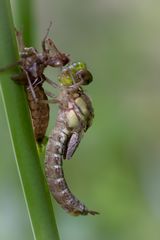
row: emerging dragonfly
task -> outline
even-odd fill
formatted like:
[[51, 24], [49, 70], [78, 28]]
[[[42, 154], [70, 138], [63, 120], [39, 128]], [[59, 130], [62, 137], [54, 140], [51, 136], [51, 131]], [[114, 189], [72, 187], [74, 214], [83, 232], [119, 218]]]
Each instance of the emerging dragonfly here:
[[94, 115], [93, 108], [90, 99], [84, 92], [81, 85], [88, 85], [92, 80], [92, 75], [87, 69], [85, 63], [80, 62], [70, 64], [63, 68], [59, 78], [60, 85], [56, 85], [60, 90], [59, 96], [55, 98], [51, 93], [48, 93], [49, 96], [53, 98], [47, 102], [54, 103], [58, 103], [60, 108], [54, 129], [49, 137], [48, 143], [46, 148], [45, 171], [46, 176], [49, 187], [54, 197], [59, 204], [69, 213], [76, 216], [79, 215], [85, 215], [89, 214], [93, 215], [98, 214], [98, 212], [90, 210], [75, 197], [71, 192], [65, 180], [63, 171], [62, 166], [62, 161], [65, 159], [70, 159], [78, 146], [82, 137], [84, 132], [91, 126]]
[[47, 66], [56, 67], [61, 67], [65, 65], [69, 62], [69, 57], [65, 54], [60, 52], [56, 47], [54, 43], [48, 36], [49, 31], [52, 23], [51, 23], [44, 38], [42, 42], [42, 46], [43, 52], [39, 53], [35, 48], [31, 47], [25, 47], [23, 39], [22, 33], [16, 30], [16, 35], [18, 44], [20, 60], [18, 62], [3, 69], [0, 69], [0, 71], [6, 70], [7, 68], [12, 67], [16, 65], [19, 65], [22, 71], [21, 73], [15, 76], [12, 76], [12, 79], [18, 83], [24, 85], [27, 95], [30, 110], [34, 129], [34, 133], [35, 137], [38, 142], [42, 141], [45, 135], [48, 124], [49, 118], [49, 105], [47, 104], [44, 105], [40, 100], [47, 100], [47, 97], [42, 86], [44, 81], [48, 81], [50, 82], [48, 78], [44, 75], [44, 70]]

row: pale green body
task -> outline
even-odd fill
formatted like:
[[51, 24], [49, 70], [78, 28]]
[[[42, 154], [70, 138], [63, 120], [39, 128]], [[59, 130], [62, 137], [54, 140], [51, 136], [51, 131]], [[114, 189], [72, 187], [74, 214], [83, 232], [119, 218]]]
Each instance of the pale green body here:
[[[70, 74], [70, 70], [66, 69], [62, 70], [62, 74], [60, 80], [62, 87], [60, 94], [57, 99], [59, 103], [60, 108], [57, 119], [56, 124], [49, 138], [46, 150], [45, 168], [45, 172], [47, 177], [47, 181], [50, 189], [54, 197], [59, 204], [68, 212], [73, 215], [86, 215], [89, 213], [93, 215], [98, 213], [87, 209], [84, 204], [79, 201], [71, 192], [65, 180], [63, 171], [62, 166], [62, 161], [65, 159], [70, 159], [78, 146], [80, 141], [83, 134], [88, 128], [91, 124], [94, 116], [93, 112], [93, 108], [90, 100], [81, 87], [82, 83], [78, 85], [78, 83], [83, 79], [80, 79], [76, 78], [76, 71]], [[72, 82], [74, 76], [75, 83]]]

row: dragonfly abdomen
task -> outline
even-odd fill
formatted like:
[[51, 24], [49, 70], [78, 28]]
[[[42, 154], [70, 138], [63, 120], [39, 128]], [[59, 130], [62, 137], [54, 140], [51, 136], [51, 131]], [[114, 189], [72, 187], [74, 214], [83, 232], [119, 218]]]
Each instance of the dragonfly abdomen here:
[[47, 97], [42, 86], [41, 85], [37, 85], [34, 89], [38, 102], [36, 102], [30, 90], [26, 88], [26, 91], [29, 105], [32, 121], [34, 132], [35, 137], [38, 142], [42, 141], [45, 136], [46, 131], [48, 126], [49, 118], [49, 105], [44, 103], [40, 101], [43, 100], [47, 100]]
[[85, 215], [90, 214], [94, 215], [98, 213], [97, 212], [88, 210], [83, 203], [80, 202], [71, 192], [65, 180], [62, 165], [62, 163], [69, 139], [70, 139], [71, 133], [70, 129], [66, 127], [65, 118], [64, 119], [65, 113], [65, 111], [60, 111], [57, 119], [56, 126], [53, 130], [49, 138], [49, 139], [46, 150], [45, 169], [45, 170], [47, 181], [49, 188], [55, 199], [62, 207], [65, 210], [69, 213], [76, 216], [79, 215]]

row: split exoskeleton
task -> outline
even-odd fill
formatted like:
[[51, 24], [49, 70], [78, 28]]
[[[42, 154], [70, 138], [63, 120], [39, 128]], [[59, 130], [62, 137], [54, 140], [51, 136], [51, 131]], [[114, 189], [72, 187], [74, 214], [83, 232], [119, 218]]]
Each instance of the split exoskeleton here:
[[47, 66], [50, 66], [55, 68], [64, 66], [69, 62], [69, 58], [66, 54], [59, 52], [54, 43], [51, 39], [47, 37], [50, 28], [49, 26], [47, 33], [42, 42], [42, 47], [43, 51], [42, 53], [38, 52], [35, 48], [31, 47], [25, 47], [23, 40], [22, 33], [16, 30], [16, 34], [19, 51], [20, 61], [19, 59], [18, 64], [21, 69], [21, 73], [15, 76], [12, 76], [12, 79], [16, 81], [16, 82], [25, 86], [25, 88], [29, 105], [34, 130], [34, 134], [37, 142], [41, 142], [45, 135], [49, 120], [49, 105], [47, 104], [44, 105], [41, 101], [43, 100], [47, 100], [47, 97], [43, 88], [43, 81], [50, 82], [48, 78], [44, 75], [44, 71]]

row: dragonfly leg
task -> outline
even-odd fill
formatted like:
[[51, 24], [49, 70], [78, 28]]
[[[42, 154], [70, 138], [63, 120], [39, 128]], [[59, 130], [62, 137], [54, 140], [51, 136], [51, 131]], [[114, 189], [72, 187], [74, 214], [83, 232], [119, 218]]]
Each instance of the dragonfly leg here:
[[61, 89], [61, 86], [56, 83], [48, 78], [48, 77], [45, 76], [45, 81], [53, 87], [56, 88]]
[[67, 91], [69, 92], [73, 92], [79, 89], [79, 87], [83, 84], [83, 80], [79, 81], [81, 82], [76, 83], [71, 86], [68, 87]]
[[61, 104], [61, 101], [57, 98], [59, 97], [57, 97], [52, 93], [48, 91], [45, 91], [45, 94], [53, 99], [43, 100], [38, 100], [41, 102], [45, 104], [58, 104], [56, 103]]
[[41, 103], [48, 104], [58, 104], [56, 103], [61, 104], [60, 100], [56, 98], [52, 98], [54, 99], [44, 100], [37, 100]]
[[36, 95], [33, 87], [28, 73], [25, 69], [24, 71], [25, 72], [28, 82], [28, 86], [29, 84], [28, 89], [30, 90], [34, 100], [35, 100], [36, 103], [38, 100], [36, 97]]
[[46, 41], [47, 38], [52, 25], [52, 21], [51, 21], [48, 28], [47, 27], [47, 31], [42, 41], [42, 46], [43, 52], [47, 53], [45, 52], [47, 52], [46, 47], [45, 45]]
[[20, 72], [22, 73], [12, 75], [11, 78], [11, 79], [17, 83], [17, 84], [26, 85], [28, 82], [26, 76], [27, 75], [23, 72]]
[[15, 27], [16, 36], [18, 45], [19, 52], [22, 52], [23, 51], [25, 47], [23, 39], [22, 32], [18, 31]]
[[40, 77], [37, 77], [32, 84], [33, 88], [37, 87], [38, 85], [42, 85], [44, 81], [44, 79]]
[[52, 93], [48, 91], [45, 91], [45, 94], [50, 97], [52, 98], [56, 98], [55, 94]]

